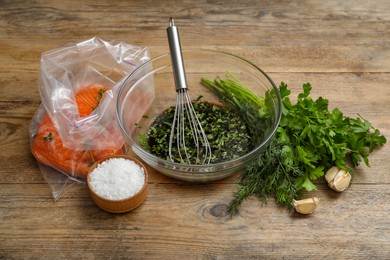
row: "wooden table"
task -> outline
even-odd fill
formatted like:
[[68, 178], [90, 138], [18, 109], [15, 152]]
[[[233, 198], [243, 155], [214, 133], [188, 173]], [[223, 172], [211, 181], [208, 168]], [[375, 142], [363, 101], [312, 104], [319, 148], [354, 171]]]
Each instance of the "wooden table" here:
[[141, 258], [178, 259], [189, 258], [212, 259], [268, 258], [383, 259], [390, 257], [390, 175], [389, 144], [371, 155], [371, 168], [361, 166], [355, 171], [356, 177], [352, 186], [341, 194], [331, 191], [321, 179], [318, 184], [319, 190], [305, 196], [318, 196], [321, 200], [315, 214], [303, 216], [279, 207], [271, 199], [264, 206], [255, 197], [245, 201], [238, 214], [231, 218], [225, 211], [235, 189], [236, 176], [209, 184], [194, 185], [168, 178], [150, 169], [149, 194], [143, 205], [131, 213], [115, 215], [107, 213], [93, 204], [84, 185], [73, 185], [58, 202], [54, 202], [50, 187], [45, 181], [30, 150], [28, 129], [30, 121], [41, 101], [38, 90], [38, 67], [41, 53], [71, 42], [75, 43], [95, 36], [149, 47], [153, 57], [168, 51], [165, 31], [169, 16], [174, 16], [181, 29], [182, 46], [190, 47], [203, 47], [227, 51], [247, 58], [265, 70], [277, 84], [283, 80], [297, 93], [303, 83], [311, 82], [314, 97], [322, 96], [329, 99], [331, 108], [338, 107], [347, 115], [355, 117], [358, 113], [367, 118], [389, 138], [390, 132], [390, 6], [389, 0], [301, 1], [106, 1], [0, 1], [0, 258], [9, 259], [31, 258], [44, 259], [67, 258]]

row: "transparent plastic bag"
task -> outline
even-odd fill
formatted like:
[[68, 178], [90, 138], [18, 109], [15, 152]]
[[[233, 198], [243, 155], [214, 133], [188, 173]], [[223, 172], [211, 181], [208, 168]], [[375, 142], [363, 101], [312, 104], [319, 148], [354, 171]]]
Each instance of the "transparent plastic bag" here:
[[46, 181], [52, 187], [54, 199], [58, 200], [68, 188], [79, 182], [83, 182], [90, 166], [96, 161], [107, 156], [124, 153], [125, 145], [116, 117], [116, 100], [120, 85], [133, 70], [143, 63], [149, 60], [149, 52], [147, 48], [130, 45], [122, 42], [109, 42], [96, 37], [76, 44], [71, 44], [43, 53], [40, 60], [39, 84], [42, 103], [35, 114], [30, 125], [30, 132], [31, 150], [38, 162], [42, 173]]

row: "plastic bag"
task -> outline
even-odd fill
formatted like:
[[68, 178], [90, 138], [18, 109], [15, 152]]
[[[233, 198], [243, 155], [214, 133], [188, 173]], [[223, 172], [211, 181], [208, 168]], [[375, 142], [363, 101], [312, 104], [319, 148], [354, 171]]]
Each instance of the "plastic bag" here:
[[38, 162], [42, 173], [45, 179], [52, 188], [54, 199], [58, 200], [73, 183], [83, 182], [88, 170], [94, 162], [107, 156], [124, 153], [125, 145], [116, 117], [116, 100], [120, 85], [132, 71], [143, 63], [149, 60], [149, 50], [145, 47], [139, 47], [120, 42], [108, 42], [96, 37], [76, 44], [69, 45], [43, 53], [40, 60], [39, 84], [42, 103], [35, 114], [30, 125], [30, 132], [31, 150]]

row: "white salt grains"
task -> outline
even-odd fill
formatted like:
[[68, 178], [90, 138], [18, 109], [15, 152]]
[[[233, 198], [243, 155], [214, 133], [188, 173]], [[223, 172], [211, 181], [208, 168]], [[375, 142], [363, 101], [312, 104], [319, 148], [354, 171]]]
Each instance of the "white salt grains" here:
[[145, 178], [144, 169], [133, 161], [122, 158], [110, 158], [97, 166], [90, 174], [90, 183], [91, 187], [96, 193], [102, 197], [113, 200], [119, 200], [128, 198], [134, 195], [144, 187]]

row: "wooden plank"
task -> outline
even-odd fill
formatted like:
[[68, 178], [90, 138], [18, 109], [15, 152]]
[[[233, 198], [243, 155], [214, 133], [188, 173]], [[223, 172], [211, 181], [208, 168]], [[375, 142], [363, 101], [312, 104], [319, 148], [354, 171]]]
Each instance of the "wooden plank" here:
[[45, 258], [58, 253], [65, 258], [83, 255], [88, 250], [87, 255], [101, 257], [108, 255], [113, 257], [154, 258], [163, 255], [168, 258], [176, 258], [190, 255], [204, 257], [237, 258], [241, 255], [269, 257], [274, 256], [299, 258], [310, 257], [314, 251], [317, 257], [371, 257], [382, 258], [390, 254], [389, 238], [389, 219], [383, 217], [390, 209], [388, 203], [382, 202], [390, 200], [389, 185], [357, 185], [342, 194], [330, 193], [325, 186], [313, 195], [321, 198], [319, 207], [315, 213], [307, 217], [276, 207], [271, 199], [267, 205], [262, 205], [256, 198], [251, 198], [243, 204], [238, 215], [231, 218], [226, 214], [226, 206], [231, 197], [232, 185], [211, 184], [202, 186], [169, 184], [151, 184], [148, 197], [142, 206], [131, 213], [116, 215], [104, 212], [91, 203], [85, 189], [69, 195], [54, 205], [47, 200], [46, 188], [41, 184], [21, 185], [7, 184], [0, 191], [0, 225], [3, 240], [0, 244], [1, 255], [22, 258], [32, 254], [39, 258]]
[[[182, 24], [182, 43], [185, 48], [201, 47], [218, 48], [246, 57], [268, 71], [318, 71], [322, 69], [333, 71], [389, 71], [389, 42], [390, 32], [388, 28], [390, 2], [384, 0], [373, 3], [365, 1], [343, 1], [343, 3], [323, 2], [299, 4], [292, 2], [281, 4], [276, 3], [251, 2], [244, 4], [237, 2], [208, 4], [204, 1], [193, 3], [187, 0], [179, 4], [153, 3], [146, 10], [141, 2], [129, 5], [126, 1], [113, 5], [107, 2], [84, 1], [76, 4], [72, 1], [65, 3], [46, 3], [42, 0], [35, 3], [14, 2], [3, 6], [0, 17], [0, 51], [3, 61], [0, 65], [0, 71], [37, 73], [41, 53], [69, 42], [79, 42], [94, 36], [150, 47], [153, 55], [168, 52], [167, 42], [160, 40], [166, 38], [165, 31], [167, 17], [175, 11], [180, 11], [179, 19]], [[111, 13], [115, 13], [115, 19], [106, 16]]]
[[[186, 45], [182, 44], [184, 49], [193, 49], [197, 48], [212, 49], [228, 52], [242, 57], [252, 62], [266, 72], [337, 72], [353, 72], [357, 73], [390, 72], [390, 65], [388, 61], [390, 57], [389, 51], [390, 45], [374, 45], [366, 46], [362, 45], [350, 46], [339, 45], [327, 46], [305, 46], [301, 45], [297, 46], [286, 45], [264, 46], [228, 46], [220, 44], [212, 45], [207, 45], [203, 44], [198, 46]], [[6, 67], [0, 64], [0, 71], [3, 75], [0, 81], [0, 85], [3, 94], [7, 94], [11, 89], [30, 88], [34, 90], [28, 93], [33, 97], [38, 96], [38, 78], [39, 60], [42, 52], [61, 47], [69, 41], [63, 41], [56, 44], [39, 45], [39, 49], [27, 45], [23, 42], [18, 42], [13, 45], [18, 49], [23, 50], [28, 48], [32, 51], [26, 54], [21, 51], [14, 51], [0, 45], [0, 52], [3, 64], [7, 64]], [[160, 46], [154, 46], [146, 43], [139, 46], [147, 46], [151, 53], [151, 58], [168, 52], [168, 48], [167, 44]], [[84, 38], [70, 41], [75, 44], [89, 38]], [[131, 44], [137, 44], [130, 40], [124, 42]], [[16, 93], [16, 98], [24, 93]], [[6, 96], [0, 98], [0, 100], [5, 100]]]
[[[322, 96], [330, 100], [330, 106], [338, 107], [342, 110], [352, 114], [358, 112], [377, 113], [379, 107], [389, 108], [390, 104], [386, 101], [390, 99], [390, 88], [387, 86], [390, 84], [389, 73], [357, 72], [334, 72], [330, 73], [326, 72], [295, 72], [281, 71], [277, 72], [269, 71], [265, 71], [273, 80], [277, 86], [283, 81], [293, 90], [292, 97], [296, 97], [296, 93], [301, 90], [302, 84], [310, 82], [313, 88], [312, 92], [314, 97]], [[7, 117], [32, 117], [41, 101], [38, 90], [38, 85], [22, 84], [13, 81], [15, 74], [4, 73], [2, 77], [3, 85], [0, 85], [0, 89], [2, 94], [0, 98], [0, 116]], [[27, 82], [36, 80], [34, 75], [23, 75], [18, 76], [21, 82]]]
[[13, 39], [21, 37], [20, 33], [33, 44], [38, 40], [37, 35], [47, 35], [49, 40], [69, 40], [77, 37], [94, 36], [97, 32], [103, 37], [114, 36], [120, 40], [131, 39], [137, 43], [145, 42], [151, 45], [160, 45], [165, 36], [165, 29], [170, 15], [175, 15], [179, 24], [184, 28], [188, 28], [188, 34], [183, 34], [182, 39], [184, 43], [188, 42], [192, 45], [201, 45], [205, 42], [209, 45], [217, 45], [223, 42], [227, 45], [279, 45], [287, 43], [291, 45], [298, 44], [314, 45], [319, 43], [329, 45], [333, 45], [338, 43], [351, 44], [381, 43], [388, 40], [389, 35], [388, 24], [390, 3], [385, 0], [371, 2], [363, 1], [323, 2], [319, 1], [300, 3], [292, 1], [261, 2], [251, 1], [235, 1], [227, 3], [220, 1], [209, 3], [205, 1], [196, 1], [178, 1], [161, 2], [149, 1], [133, 1], [131, 5], [125, 1], [118, 1], [114, 6], [108, 1], [82, 1], [73, 1], [49, 3], [38, 1], [31, 4], [22, 2], [5, 5], [1, 11], [0, 29], [7, 37]]

